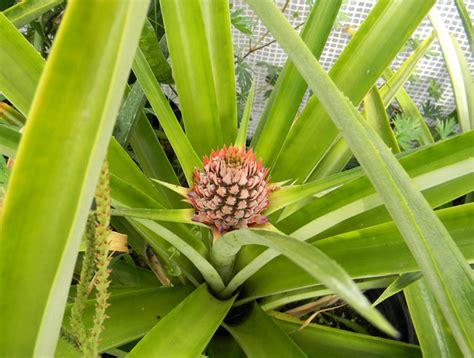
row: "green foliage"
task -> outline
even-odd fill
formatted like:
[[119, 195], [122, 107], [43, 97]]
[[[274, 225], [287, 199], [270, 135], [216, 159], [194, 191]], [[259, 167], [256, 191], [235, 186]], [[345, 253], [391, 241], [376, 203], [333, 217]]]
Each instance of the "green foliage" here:
[[393, 122], [395, 129], [395, 134], [398, 142], [401, 148], [405, 151], [411, 149], [416, 145], [420, 138], [421, 134], [421, 130], [419, 122], [413, 119], [402, 114], [403, 115], [396, 115]]
[[440, 140], [444, 140], [456, 133], [457, 125], [456, 121], [453, 117], [449, 117], [445, 119], [437, 119], [435, 129], [438, 135]]
[[237, 56], [236, 59], [235, 71], [237, 86], [238, 84], [237, 98], [238, 104], [239, 118], [242, 115], [247, 98], [248, 95], [253, 82], [252, 83], [252, 78], [251, 68], [242, 56]]
[[438, 83], [435, 79], [430, 79], [428, 88], [428, 92], [429, 96], [433, 98], [436, 101], [438, 101], [441, 97], [442, 94], [440, 85]]
[[424, 103], [422, 104], [421, 109], [422, 113], [425, 118], [434, 119], [439, 118], [443, 116], [442, 109], [442, 108], [434, 103], [432, 103], [429, 99]]
[[251, 17], [244, 14], [244, 9], [238, 9], [231, 12], [231, 22], [234, 27], [246, 35], [251, 36], [253, 33], [253, 29], [255, 25], [255, 20]]

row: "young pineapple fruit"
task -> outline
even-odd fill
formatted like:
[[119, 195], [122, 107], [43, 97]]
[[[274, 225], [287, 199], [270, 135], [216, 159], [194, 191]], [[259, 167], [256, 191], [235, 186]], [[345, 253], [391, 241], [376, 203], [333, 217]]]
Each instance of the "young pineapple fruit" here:
[[256, 160], [256, 156], [251, 149], [247, 152], [245, 148], [238, 148], [231, 145], [228, 149], [226, 146], [216, 152], [212, 152], [209, 158], [206, 156], [203, 161], [203, 169], [196, 169], [194, 176], [194, 186], [188, 194], [189, 202], [193, 205], [197, 212], [192, 220], [214, 227], [219, 235], [229, 231], [267, 223], [268, 219], [261, 214], [269, 204], [268, 195], [274, 189], [268, 186], [268, 171], [261, 162]]

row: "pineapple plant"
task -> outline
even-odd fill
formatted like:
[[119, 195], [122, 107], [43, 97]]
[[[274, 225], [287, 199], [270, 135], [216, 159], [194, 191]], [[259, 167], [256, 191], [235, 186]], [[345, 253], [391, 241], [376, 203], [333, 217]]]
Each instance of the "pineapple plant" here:
[[[318, 61], [343, 1], [317, 0], [299, 37], [272, 0], [246, 0], [290, 58], [281, 70], [249, 147], [246, 143], [255, 87], [250, 90], [239, 122], [229, 4], [227, 0], [154, 1], [87, 1], [35, 0], [17, 3], [0, 13], [0, 91], [5, 99], [0, 116], [0, 147], [3, 157], [13, 159], [0, 213], [0, 356], [81, 356], [65, 331], [72, 326], [94, 327], [89, 355], [192, 357], [197, 356], [404, 356], [471, 355], [473, 276], [469, 265], [474, 261], [472, 237], [472, 113], [467, 100], [472, 93], [464, 56], [438, 19], [434, 0], [379, 0], [328, 74], [321, 67]], [[428, 13], [443, 46], [443, 54], [461, 77], [453, 77], [461, 134], [436, 143], [403, 86], [429, 46], [422, 44], [396, 73], [389, 65]], [[131, 254], [107, 255], [101, 242], [101, 295], [95, 300], [80, 277], [80, 271], [92, 273], [79, 262], [93, 262], [80, 247], [104, 159], [109, 167], [109, 188], [100, 187], [109, 197], [100, 206], [113, 229], [128, 236]], [[418, 121], [422, 132], [419, 148], [401, 154], [385, 109], [395, 100]], [[420, 344], [395, 341], [400, 333], [377, 308], [380, 302], [403, 290]], [[312, 319], [336, 311], [339, 306], [349, 307], [376, 329], [381, 337], [374, 337], [346, 320], [350, 330], [313, 323]], [[179, 120], [162, 89], [164, 83], [172, 86], [179, 98]], [[374, 288], [385, 290], [373, 305], [362, 292]], [[295, 122], [298, 110], [307, 87], [314, 93]], [[163, 20], [171, 66], [160, 46]], [[42, 30], [60, 27], [50, 47], [51, 36], [40, 41]], [[350, 169], [346, 165], [354, 155], [360, 166]], [[336, 322], [344, 322], [344, 317], [330, 314]], [[24, 33], [18, 30], [38, 18]], [[110, 231], [106, 217], [101, 232]], [[27, 39], [32, 33], [36, 49]], [[382, 76], [386, 84], [376, 86]]]

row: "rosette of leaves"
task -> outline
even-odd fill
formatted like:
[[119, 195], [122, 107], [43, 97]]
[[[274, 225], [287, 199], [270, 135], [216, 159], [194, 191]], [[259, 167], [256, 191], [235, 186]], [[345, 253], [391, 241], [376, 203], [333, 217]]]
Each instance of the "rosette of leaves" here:
[[[248, 126], [255, 87], [251, 89], [238, 127], [230, 15], [228, 1], [163, 0], [150, 11], [162, 13], [179, 111], [178, 118], [152, 69], [149, 46], [137, 46], [148, 7], [148, 1], [92, 2], [69, 0], [46, 62], [14, 26], [46, 11], [42, 1], [21, 2], [0, 14], [0, 90], [15, 108], [27, 118], [23, 136], [14, 127], [0, 125], [1, 153], [16, 160], [9, 179], [0, 220], [0, 356], [75, 356], [76, 350], [59, 336], [61, 325], [67, 326], [71, 305], [67, 300], [79, 246], [104, 156], [109, 164], [113, 228], [128, 235], [132, 253], [111, 261], [110, 305], [97, 351], [114, 355], [179, 357], [210, 356], [412, 356], [469, 355], [472, 350], [472, 276], [469, 264], [474, 262], [471, 219], [474, 208], [464, 196], [473, 191], [472, 131], [398, 155], [385, 107], [391, 103], [375, 84], [436, 1], [379, 0], [327, 75], [318, 62], [342, 1], [320, 0], [314, 6], [299, 37], [272, 0], [247, 1], [290, 58], [278, 77], [250, 145], [255, 157], [245, 159]], [[403, 290], [420, 345], [396, 341], [397, 330], [361, 292], [371, 288], [386, 288], [383, 298]], [[337, 306], [347, 307], [385, 334], [382, 338], [369, 335], [360, 325], [338, 315]], [[120, 103], [129, 103], [128, 137], [120, 143], [111, 137], [117, 114], [127, 115]], [[255, 175], [257, 210], [250, 212], [251, 203], [245, 198], [244, 223], [236, 206], [251, 189], [248, 174]], [[201, 160], [206, 157], [234, 164], [230, 179]], [[231, 189], [240, 195], [233, 204], [218, 203], [219, 208], [209, 207], [205, 191], [233, 202]], [[90, 326], [96, 302], [89, 300], [84, 310], [84, 325]], [[316, 316], [340, 322], [338, 328], [309, 323]], [[298, 115], [298, 110], [308, 86], [314, 94]], [[342, 171], [354, 155], [361, 167]], [[370, 99], [364, 100], [365, 118], [356, 109], [370, 90]], [[224, 146], [238, 149], [233, 158], [225, 156]], [[152, 111], [143, 111], [142, 93]], [[204, 184], [204, 176], [216, 182], [212, 188]], [[128, 89], [127, 81], [143, 90]], [[205, 193], [197, 199], [188, 193]]]

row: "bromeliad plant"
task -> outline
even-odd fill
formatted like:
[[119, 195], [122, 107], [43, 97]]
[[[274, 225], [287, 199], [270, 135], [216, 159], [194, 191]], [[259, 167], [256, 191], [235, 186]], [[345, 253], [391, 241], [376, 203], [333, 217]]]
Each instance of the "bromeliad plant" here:
[[[380, 0], [327, 75], [317, 63], [342, 1], [319, 0], [312, 9], [300, 38], [271, 0], [246, 0], [290, 58], [276, 82], [249, 149], [245, 144], [253, 99], [253, 87], [238, 127], [230, 15], [227, 0], [162, 1], [154, 5], [147, 20], [148, 1], [69, 1], [46, 61], [18, 30], [61, 2], [38, 0], [18, 3], [0, 14], [0, 90], [8, 101], [0, 107], [7, 124], [0, 126], [0, 150], [5, 157], [15, 158], [0, 216], [0, 356], [76, 356], [80, 354], [60, 333], [72, 325], [68, 292], [75, 297], [75, 263], [104, 157], [110, 169], [111, 226], [128, 235], [133, 254], [113, 259], [108, 314], [97, 351], [130, 356], [275, 356], [343, 356], [356, 355], [417, 356], [470, 355], [473, 350], [473, 280], [470, 265], [474, 260], [472, 216], [474, 208], [469, 202], [474, 182], [472, 168], [472, 83], [467, 64], [454, 39], [450, 38], [435, 12], [430, 15], [450, 67], [459, 122], [464, 133], [436, 143], [417, 108], [402, 86], [428, 49], [434, 34], [394, 74], [388, 66], [436, 1]], [[374, 306], [403, 289], [421, 347], [309, 323], [293, 317], [303, 314], [318, 315], [323, 301], [346, 303], [384, 333], [396, 338], [397, 332]], [[396, 99], [405, 115], [419, 122], [421, 147], [401, 154], [385, 109]], [[177, 118], [158, 81], [176, 86], [182, 123]], [[83, 326], [90, 327], [97, 318], [96, 301], [90, 298], [82, 312]], [[173, 73], [158, 42], [160, 14], [164, 24]], [[176, 172], [155, 132], [168, 141], [179, 166]], [[372, 306], [361, 291], [372, 288], [387, 288]], [[293, 121], [308, 85], [314, 93], [297, 120]], [[361, 167], [342, 171], [354, 154]], [[383, 75], [387, 83], [378, 89], [375, 82]], [[159, 128], [151, 127], [150, 116], [157, 116]], [[462, 198], [464, 205], [450, 206], [454, 199]], [[362, 101], [364, 109], [361, 115], [354, 106]], [[94, 345], [87, 355], [97, 354]]]

